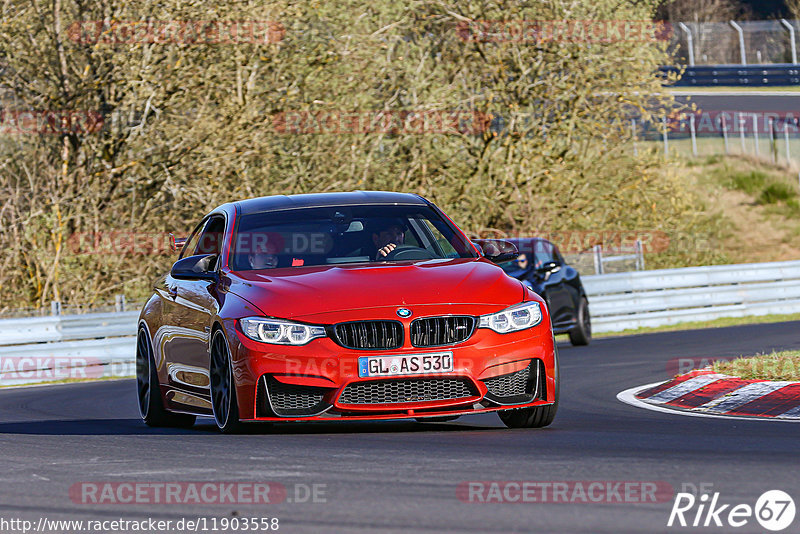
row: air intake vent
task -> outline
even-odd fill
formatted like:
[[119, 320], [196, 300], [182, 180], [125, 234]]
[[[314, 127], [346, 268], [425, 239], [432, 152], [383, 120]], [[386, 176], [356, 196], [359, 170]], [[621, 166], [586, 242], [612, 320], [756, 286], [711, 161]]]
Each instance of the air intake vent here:
[[437, 379], [428, 379], [380, 380], [354, 383], [348, 385], [339, 397], [339, 403], [357, 405], [387, 404], [414, 403], [418, 402], [463, 399], [479, 395], [474, 386], [467, 378]]
[[324, 394], [331, 389], [327, 388], [284, 384], [271, 377], [265, 378], [267, 385], [268, 406], [276, 416], [307, 416], [316, 415], [327, 410], [331, 405], [324, 402]]
[[393, 349], [400, 348], [403, 344], [403, 324], [397, 321], [360, 321], [341, 323], [334, 326], [334, 337], [338, 344], [346, 348], [357, 349]]
[[509, 397], [528, 394], [535, 388], [535, 381], [531, 375], [531, 363], [526, 368], [516, 372], [498, 376], [483, 380], [490, 393], [499, 397]]
[[463, 342], [470, 338], [475, 328], [475, 318], [470, 316], [448, 316], [442, 317], [419, 318], [411, 323], [411, 344], [416, 347], [431, 347], [451, 345]]

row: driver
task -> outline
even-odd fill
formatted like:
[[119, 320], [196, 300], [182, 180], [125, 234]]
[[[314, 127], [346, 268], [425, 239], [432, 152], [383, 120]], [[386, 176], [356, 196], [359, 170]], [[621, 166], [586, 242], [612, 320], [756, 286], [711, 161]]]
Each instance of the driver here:
[[405, 224], [399, 219], [381, 219], [374, 227], [372, 236], [372, 240], [377, 250], [376, 260], [379, 260], [386, 257], [388, 254], [399, 246], [404, 244], [405, 234]]
[[274, 245], [267, 243], [263, 244], [259, 243], [259, 244], [254, 245], [248, 257], [248, 259], [252, 269], [257, 270], [273, 268], [277, 267], [278, 263], [278, 256], [273, 253], [276, 252]]

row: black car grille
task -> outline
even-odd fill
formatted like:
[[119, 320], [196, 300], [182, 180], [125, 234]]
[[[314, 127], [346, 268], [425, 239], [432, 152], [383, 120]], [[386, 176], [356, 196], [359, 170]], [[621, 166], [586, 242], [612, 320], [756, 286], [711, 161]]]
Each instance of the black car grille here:
[[294, 416], [313, 415], [323, 411], [328, 405], [323, 401], [325, 393], [331, 389], [327, 388], [284, 384], [271, 377], [266, 378], [267, 386], [267, 394], [269, 398], [269, 406], [274, 413], [279, 416]]
[[509, 397], [528, 394], [532, 388], [531, 369], [531, 363], [526, 368], [516, 372], [498, 376], [483, 380], [490, 393], [499, 397]]
[[403, 324], [397, 321], [386, 321], [377, 320], [373, 321], [360, 321], [341, 323], [334, 326], [334, 338], [342, 347], [354, 349], [395, 349], [403, 346]]
[[411, 344], [416, 347], [430, 347], [450, 345], [465, 341], [470, 338], [475, 328], [475, 318], [471, 316], [446, 316], [415, 319], [411, 324]]
[[346, 386], [339, 398], [339, 403], [355, 405], [386, 404], [407, 403], [459, 399], [477, 396], [478, 392], [470, 380], [463, 378], [433, 378], [425, 379], [379, 380], [354, 383]]

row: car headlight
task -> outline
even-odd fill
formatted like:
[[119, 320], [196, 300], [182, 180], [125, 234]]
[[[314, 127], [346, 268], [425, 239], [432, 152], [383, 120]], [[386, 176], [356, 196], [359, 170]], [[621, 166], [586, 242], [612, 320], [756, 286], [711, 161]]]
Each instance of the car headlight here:
[[240, 323], [243, 331], [247, 337], [256, 341], [273, 344], [290, 345], [303, 345], [314, 339], [326, 336], [324, 327], [309, 325], [276, 319], [253, 317], [240, 319]]
[[499, 312], [491, 314], [483, 315], [479, 317], [479, 328], [489, 328], [498, 333], [508, 333], [518, 331], [538, 325], [542, 320], [542, 314], [540, 306], [538, 302], [525, 302], [511, 307]]

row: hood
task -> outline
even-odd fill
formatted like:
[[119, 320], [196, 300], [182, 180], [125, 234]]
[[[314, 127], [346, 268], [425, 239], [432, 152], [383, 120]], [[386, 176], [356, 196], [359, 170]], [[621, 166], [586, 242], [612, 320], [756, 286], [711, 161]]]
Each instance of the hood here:
[[341, 311], [383, 307], [415, 306], [453, 304], [460, 308], [464, 305], [478, 305], [482, 309], [489, 307], [500, 309], [523, 300], [525, 292], [520, 282], [508, 276], [497, 266], [485, 260], [469, 259], [445, 259], [401, 264], [337, 265], [236, 272], [229, 275], [231, 279], [230, 291], [249, 301], [269, 316], [290, 319]]

